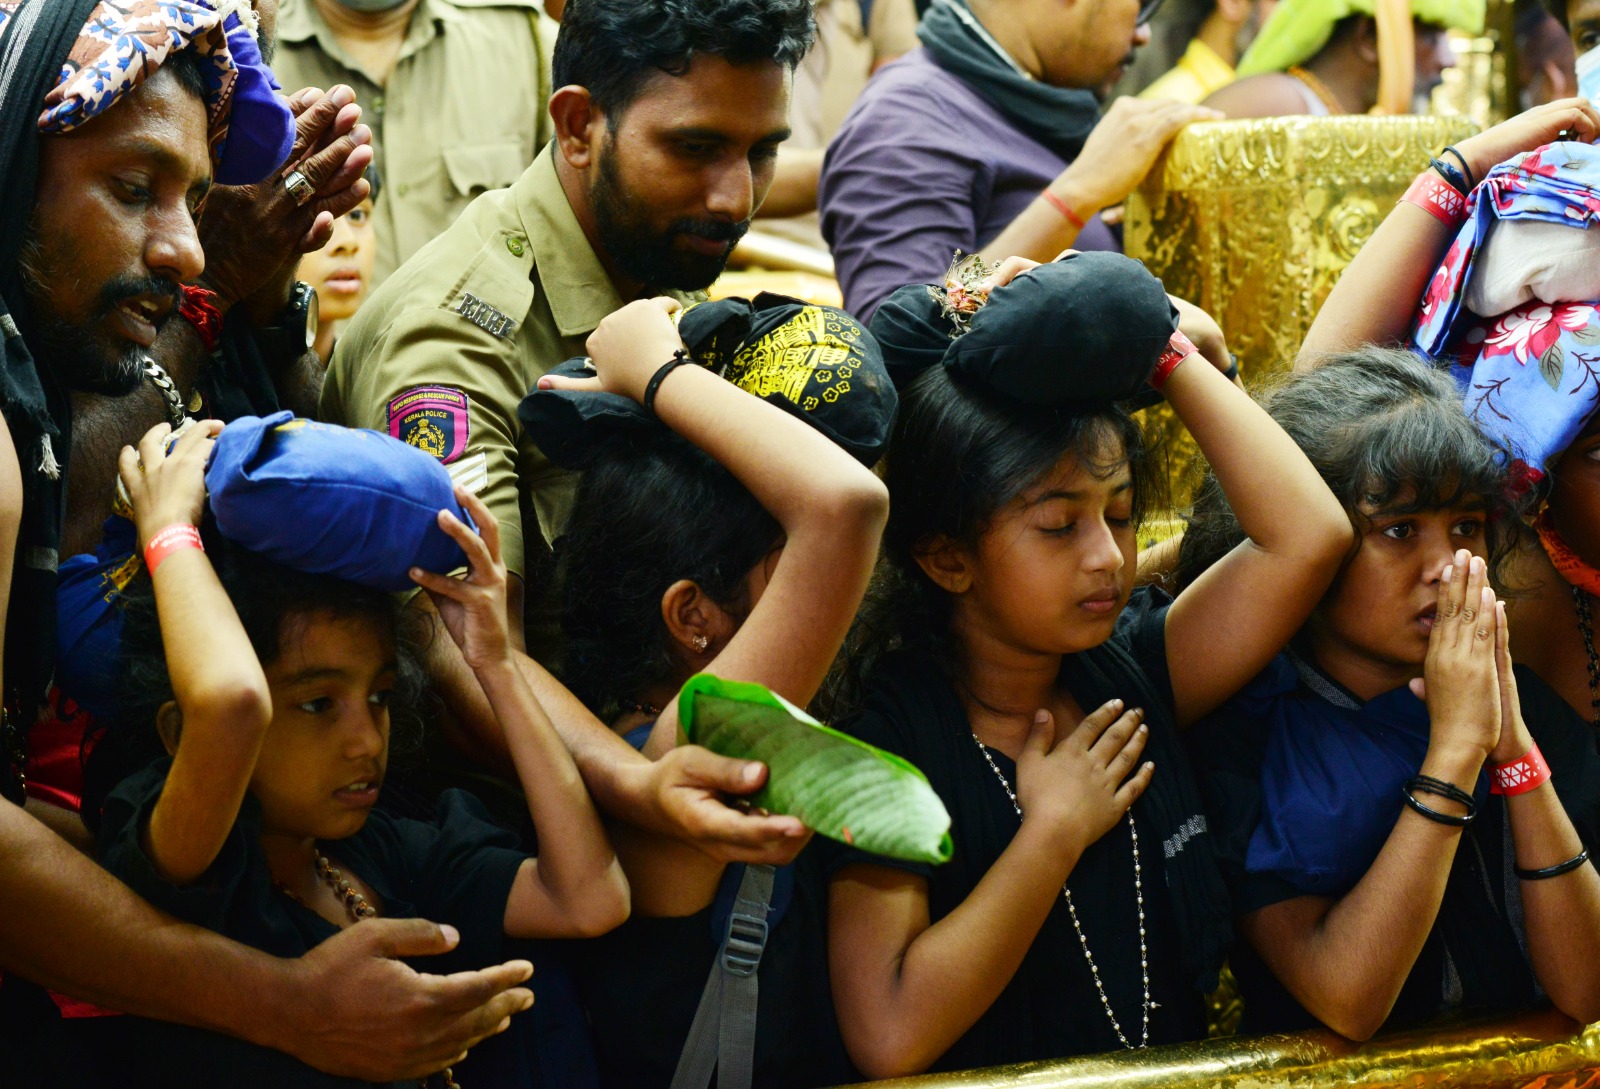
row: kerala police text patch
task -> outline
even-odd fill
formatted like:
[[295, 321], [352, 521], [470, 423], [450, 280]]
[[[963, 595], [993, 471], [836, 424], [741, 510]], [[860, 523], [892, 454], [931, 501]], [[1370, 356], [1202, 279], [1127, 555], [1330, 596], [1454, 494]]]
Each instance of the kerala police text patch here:
[[469, 432], [469, 400], [463, 391], [445, 386], [420, 386], [404, 391], [392, 399], [387, 406], [388, 433], [393, 437], [422, 450], [447, 464], [461, 456], [466, 448]]

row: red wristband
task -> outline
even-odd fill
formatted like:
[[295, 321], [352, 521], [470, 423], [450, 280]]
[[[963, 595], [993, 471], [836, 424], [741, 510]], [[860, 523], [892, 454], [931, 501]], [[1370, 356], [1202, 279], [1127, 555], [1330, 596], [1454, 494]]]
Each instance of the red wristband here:
[[215, 352], [221, 340], [223, 317], [215, 302], [217, 296], [215, 292], [191, 285], [180, 285], [181, 299], [178, 309], [179, 315], [191, 324], [199, 335], [207, 352]]
[[1403, 196], [1401, 202], [1410, 203], [1426, 211], [1452, 229], [1458, 229], [1467, 217], [1466, 198], [1455, 188], [1430, 169], [1416, 178]]
[[1149, 383], [1155, 390], [1160, 391], [1174, 370], [1187, 359], [1199, 352], [1196, 347], [1182, 331], [1175, 331], [1170, 339], [1149, 379]]
[[187, 523], [173, 523], [156, 532], [145, 546], [144, 555], [146, 568], [153, 573], [161, 562], [172, 553], [189, 549], [204, 551], [200, 533], [195, 525]]
[[1054, 208], [1070, 223], [1081, 231], [1085, 226], [1085, 220], [1075, 212], [1073, 208], [1049, 189], [1044, 189], [1040, 196]]
[[1536, 744], [1529, 752], [1519, 759], [1489, 767], [1492, 794], [1516, 795], [1532, 791], [1550, 780], [1550, 770]]

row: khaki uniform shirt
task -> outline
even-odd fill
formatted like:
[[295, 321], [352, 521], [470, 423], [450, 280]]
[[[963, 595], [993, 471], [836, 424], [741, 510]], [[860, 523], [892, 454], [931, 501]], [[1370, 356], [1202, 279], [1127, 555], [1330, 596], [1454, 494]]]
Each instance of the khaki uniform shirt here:
[[381, 85], [342, 48], [312, 0], [282, 0], [278, 22], [278, 50], [271, 66], [287, 93], [309, 85], [325, 89], [341, 82], [352, 86], [363, 109], [362, 121], [370, 126], [382, 189], [374, 209], [377, 243], [374, 283], [379, 283], [455, 220], [477, 194], [512, 184], [550, 138], [548, 56], [557, 24], [544, 15], [538, 0], [421, 0], [414, 12], [394, 70]]
[[[586, 238], [558, 180], [552, 147], [547, 147], [512, 187], [480, 196], [451, 228], [412, 258], [363, 305], [337, 342], [322, 394], [319, 414], [328, 421], [381, 430], [441, 457], [459, 483], [478, 493], [499, 520], [504, 561], [512, 574], [526, 575], [525, 543], [543, 550], [562, 530], [571, 502], [576, 475], [553, 466], [519, 428], [517, 405], [548, 369], [583, 352], [586, 339], [603, 317], [625, 305]], [[668, 293], [685, 304], [705, 298], [703, 294]], [[524, 513], [537, 524], [524, 526]]]

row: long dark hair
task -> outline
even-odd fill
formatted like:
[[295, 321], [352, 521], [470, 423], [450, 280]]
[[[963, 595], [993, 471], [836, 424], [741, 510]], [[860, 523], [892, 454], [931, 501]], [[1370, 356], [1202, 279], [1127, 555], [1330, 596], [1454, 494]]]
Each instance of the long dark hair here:
[[556, 545], [562, 629], [565, 639], [563, 680], [590, 709], [607, 721], [650, 687], [671, 680], [683, 667], [674, 650], [661, 610], [662, 595], [679, 579], [694, 582], [727, 612], [740, 617], [748, 610], [745, 578], [779, 541], [782, 527], [723, 465], [682, 438], [664, 430], [614, 438], [580, 480], [567, 532]]
[[1136, 420], [1122, 407], [1113, 405], [1091, 414], [1023, 403], [977, 386], [936, 365], [904, 387], [884, 472], [892, 501], [882, 557], [858, 622], [846, 643], [843, 662], [818, 704], [833, 719], [858, 706], [866, 676], [884, 652], [904, 646], [931, 652], [953, 674], [961, 664], [948, 630], [952, 599], [925, 574], [915, 558], [918, 548], [941, 536], [972, 549], [1000, 511], [1049, 474], [1068, 455], [1093, 474], [1106, 477], [1126, 464], [1133, 471], [1135, 521], [1161, 505], [1159, 461], [1146, 447]]
[[[1367, 347], [1329, 357], [1314, 370], [1291, 374], [1263, 397], [1263, 408], [1303, 450], [1344, 507], [1360, 535], [1371, 525], [1366, 509], [1398, 513], [1440, 510], [1470, 498], [1485, 503], [1489, 571], [1497, 586], [1503, 586], [1500, 575], [1517, 538], [1518, 519], [1506, 491], [1501, 452], [1467, 418], [1453, 379], [1404, 350]], [[1245, 537], [1214, 476], [1208, 474], [1197, 495], [1180, 550], [1178, 585], [1185, 588]]]
[[[412, 757], [420, 746], [421, 726], [418, 708], [423, 679], [417, 652], [418, 627], [403, 620], [396, 596], [325, 575], [310, 574], [279, 566], [227, 541], [208, 524], [203, 533], [207, 553], [263, 667], [276, 661], [294, 635], [295, 621], [311, 615], [368, 619], [394, 642], [399, 669], [398, 683], [390, 705], [390, 764]], [[157, 728], [159, 708], [174, 698], [150, 576], [142, 572], [124, 590], [120, 666], [120, 707], [114, 719], [86, 739], [85, 790], [81, 815], [90, 828], [96, 831], [105, 799], [122, 781], [167, 754]], [[205, 617], [194, 617], [190, 622], [204, 625]]]

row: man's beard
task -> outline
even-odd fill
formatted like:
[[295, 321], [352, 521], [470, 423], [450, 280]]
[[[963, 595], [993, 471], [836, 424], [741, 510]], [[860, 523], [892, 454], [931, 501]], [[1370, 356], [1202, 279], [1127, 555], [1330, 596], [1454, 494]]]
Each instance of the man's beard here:
[[[749, 230], [749, 219], [736, 223], [713, 219], [679, 218], [658, 234], [650, 225], [649, 204], [628, 191], [620, 178], [613, 150], [600, 151], [597, 177], [590, 193], [600, 245], [621, 273], [647, 286], [693, 292], [709, 286], [723, 271], [734, 244]], [[728, 248], [720, 257], [679, 251], [672, 244], [679, 234], [692, 234], [729, 243]]]
[[177, 285], [165, 279], [121, 276], [103, 284], [95, 309], [86, 321], [78, 324], [61, 318], [50, 309], [51, 292], [45, 283], [50, 279], [42, 262], [42, 248], [35, 237], [24, 243], [19, 267], [30, 305], [34, 355], [74, 391], [114, 397], [126, 396], [137, 390], [144, 379], [145, 349], [138, 344], [108, 345], [97, 338], [91, 330], [115, 310], [118, 302], [133, 296], [164, 294], [172, 296], [174, 314], [181, 294]]

